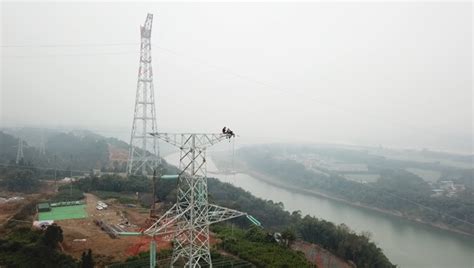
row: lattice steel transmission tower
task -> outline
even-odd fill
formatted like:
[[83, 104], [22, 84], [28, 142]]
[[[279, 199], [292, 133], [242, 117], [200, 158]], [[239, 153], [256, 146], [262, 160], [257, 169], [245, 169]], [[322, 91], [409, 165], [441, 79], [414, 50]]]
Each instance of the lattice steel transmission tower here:
[[174, 248], [171, 263], [171, 267], [183, 260], [186, 267], [196, 267], [207, 266], [212, 267], [209, 240], [209, 225], [218, 222], [245, 215], [253, 219], [253, 218], [245, 213], [235, 210], [222, 207], [208, 203], [207, 173], [206, 164], [206, 148], [230, 137], [224, 134], [202, 134], [186, 133], [182, 134], [152, 133], [152, 135], [179, 148], [180, 148], [180, 159], [178, 181], [177, 202], [160, 218], [148, 229], [143, 232], [148, 235], [155, 236], [173, 233]]
[[19, 140], [18, 145], [16, 161], [16, 164], [19, 164], [22, 159], [24, 158], [23, 147], [23, 139], [21, 136], [17, 139]]
[[39, 151], [39, 155], [42, 156], [46, 155], [46, 153], [45, 138], [44, 131], [41, 132], [40, 142]]
[[148, 13], [145, 23], [141, 28], [141, 40], [140, 55], [136, 96], [133, 124], [131, 133], [129, 155], [127, 169], [127, 174], [142, 174], [144, 175], [151, 174], [152, 170], [158, 165], [160, 160], [158, 144], [156, 138], [147, 134], [151, 132], [153, 133], [157, 131], [156, 117], [154, 95], [151, 50], [151, 35], [153, 15]]

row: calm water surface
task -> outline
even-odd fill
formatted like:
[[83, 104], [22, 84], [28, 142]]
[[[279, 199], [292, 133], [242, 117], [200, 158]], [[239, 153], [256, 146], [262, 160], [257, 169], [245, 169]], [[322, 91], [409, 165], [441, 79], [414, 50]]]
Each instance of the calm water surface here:
[[[300, 210], [303, 215], [309, 214], [338, 224], [344, 223], [357, 232], [368, 231], [372, 234], [372, 240], [381, 248], [391, 261], [401, 267], [435, 267], [474, 268], [474, 239], [405, 220], [400, 218], [361, 208], [353, 207], [344, 203], [320, 197], [296, 193], [289, 190], [274, 186], [243, 173], [238, 173], [234, 175], [219, 174], [211, 159], [208, 159], [208, 172], [217, 172], [208, 176], [216, 177], [220, 180], [245, 189], [257, 197], [283, 203], [287, 211]], [[164, 158], [171, 164], [178, 164], [178, 154], [172, 154]]]

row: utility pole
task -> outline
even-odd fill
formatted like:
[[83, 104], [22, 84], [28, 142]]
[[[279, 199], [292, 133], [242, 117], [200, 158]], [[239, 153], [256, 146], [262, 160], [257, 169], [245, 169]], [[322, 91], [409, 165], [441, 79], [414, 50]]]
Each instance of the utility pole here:
[[17, 166], [20, 162], [20, 161], [24, 159], [23, 146], [23, 139], [20, 135], [18, 138], [18, 147], [16, 161]]
[[173, 233], [174, 248], [171, 263], [171, 268], [180, 260], [184, 260], [186, 267], [191, 267], [212, 266], [209, 241], [209, 225], [218, 222], [246, 215], [246, 213], [208, 203], [207, 169], [206, 166], [206, 149], [211, 146], [230, 137], [225, 134], [206, 134], [186, 133], [180, 134], [158, 133], [151, 133], [156, 137], [179, 148], [180, 150], [180, 159], [178, 181], [177, 201], [169, 210], [148, 229], [143, 232], [153, 237], [155, 236]]
[[152, 63], [151, 50], [151, 35], [153, 15], [148, 13], [145, 23], [141, 28], [141, 41], [139, 66], [135, 105], [134, 116], [130, 140], [130, 146], [127, 167], [127, 172], [129, 175], [134, 174], [148, 175], [152, 170], [160, 164], [159, 150], [157, 141], [154, 136], [149, 136], [148, 133], [155, 133], [157, 130], [155, 106], [154, 96]]

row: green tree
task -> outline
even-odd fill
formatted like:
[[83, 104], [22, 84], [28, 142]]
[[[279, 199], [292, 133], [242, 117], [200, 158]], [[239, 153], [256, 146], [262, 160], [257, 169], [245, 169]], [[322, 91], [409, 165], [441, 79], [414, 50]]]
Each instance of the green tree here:
[[87, 250], [89, 251], [82, 253], [81, 262], [81, 268], [93, 268], [94, 266], [94, 264], [92, 254], [92, 250], [90, 249]]
[[288, 228], [286, 228], [281, 234], [282, 239], [285, 245], [285, 246], [289, 246], [293, 243], [296, 238], [296, 235], [294, 231]]
[[63, 240], [63, 231], [60, 226], [56, 225], [57, 224], [53, 224], [49, 226], [48, 226], [41, 240], [40, 241], [46, 246], [52, 249], [56, 249], [58, 247], [58, 243], [62, 242]]

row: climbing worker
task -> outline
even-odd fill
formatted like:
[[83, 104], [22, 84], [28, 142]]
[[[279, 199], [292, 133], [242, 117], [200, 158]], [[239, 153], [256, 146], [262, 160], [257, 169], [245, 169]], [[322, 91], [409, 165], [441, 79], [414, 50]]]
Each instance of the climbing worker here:
[[235, 137], [235, 135], [233, 131], [231, 129], [227, 128], [226, 132], [226, 136], [227, 135], [229, 139], [233, 137]]
[[226, 134], [227, 127], [226, 129], [225, 125], [224, 128], [222, 130], [222, 134]]

